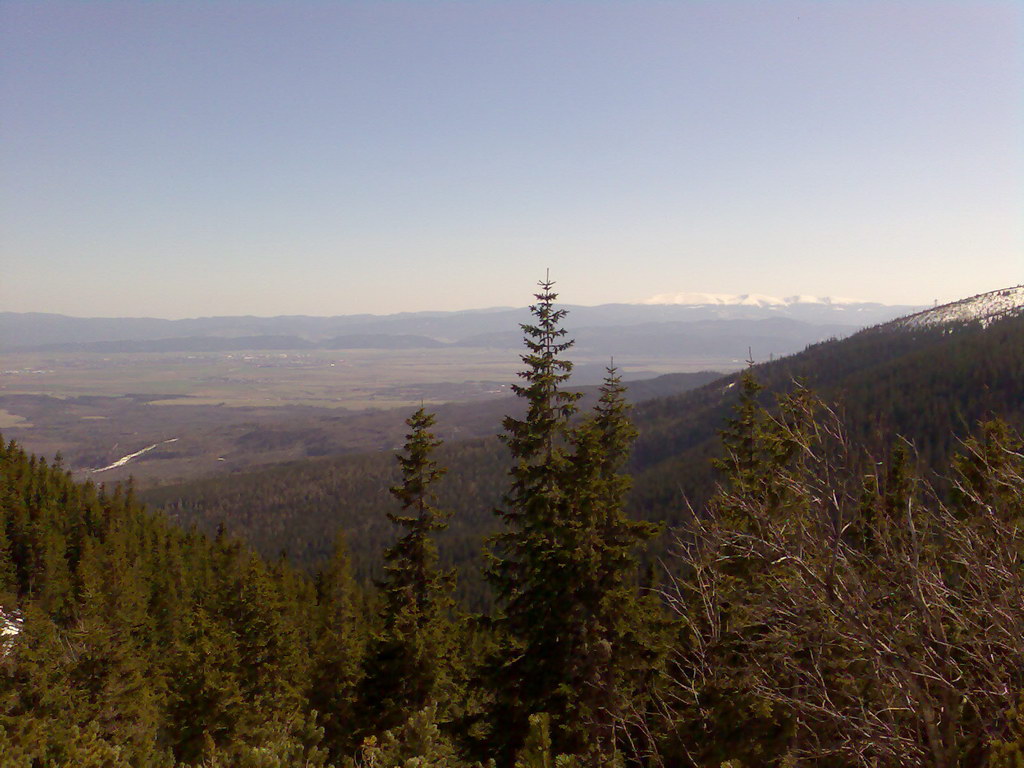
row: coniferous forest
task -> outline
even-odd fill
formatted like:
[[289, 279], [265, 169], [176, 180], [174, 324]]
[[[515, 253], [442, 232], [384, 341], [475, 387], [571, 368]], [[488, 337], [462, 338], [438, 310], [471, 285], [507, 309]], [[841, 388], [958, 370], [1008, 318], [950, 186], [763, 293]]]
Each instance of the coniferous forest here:
[[[75, 483], [62, 466], [0, 441], [0, 762], [6, 768], [45, 766], [461, 768], [744, 766], [1019, 768], [1024, 765], [1024, 452], [1019, 429], [1021, 346], [1007, 353], [1012, 376], [1000, 383], [980, 357], [988, 339], [1018, 332], [1010, 319], [983, 329], [909, 333], [886, 342], [910, 356], [910, 367], [880, 360], [870, 332], [854, 337], [817, 382], [798, 377], [799, 360], [752, 367], [732, 381], [727, 407], [693, 405], [722, 399], [712, 386], [689, 397], [698, 421], [680, 419], [674, 399], [639, 406], [635, 420], [616, 369], [610, 366], [595, 406], [584, 408], [569, 382], [571, 344], [550, 281], [535, 295], [516, 392], [524, 409], [504, 422], [498, 445], [476, 444], [466, 450], [502, 464], [501, 472], [459, 476], [466, 462], [439, 444], [434, 416], [421, 408], [408, 418], [408, 435], [389, 475], [390, 503], [372, 525], [383, 528], [372, 580], [357, 577], [349, 551], [353, 524], [336, 526], [332, 555], [312, 570], [258, 554], [227, 530], [203, 531], [142, 507], [131, 488]], [[492, 520], [488, 537], [444, 538], [462, 524], [446, 498], [494, 499], [475, 512]], [[938, 384], [931, 365], [941, 341], [946, 369], [962, 369], [960, 389]], [[693, 424], [714, 418], [717, 437], [712, 449]], [[479, 552], [475, 578], [451, 567]], [[860, 390], [852, 388], [867, 357], [875, 364]], [[464, 551], [456, 558], [438, 548], [450, 542]], [[910, 399], [893, 395], [910, 383]]]

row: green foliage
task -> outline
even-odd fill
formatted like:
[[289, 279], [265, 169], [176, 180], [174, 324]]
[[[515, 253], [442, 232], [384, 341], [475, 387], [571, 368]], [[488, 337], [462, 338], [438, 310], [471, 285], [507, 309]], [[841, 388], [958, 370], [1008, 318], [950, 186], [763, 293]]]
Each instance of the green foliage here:
[[499, 625], [504, 645], [494, 676], [498, 691], [493, 721], [502, 725], [493, 732], [496, 750], [515, 749], [525, 736], [529, 714], [540, 711], [553, 712], [560, 726], [566, 720], [578, 675], [572, 673], [580, 636], [570, 620], [572, 554], [567, 537], [572, 498], [570, 487], [572, 465], [567, 443], [568, 424], [580, 395], [561, 389], [571, 373], [572, 363], [561, 357], [572, 345], [560, 324], [567, 311], [555, 308], [551, 280], [544, 280], [531, 311], [536, 323], [522, 325], [527, 352], [521, 358], [526, 368], [518, 373], [524, 384], [513, 385], [514, 393], [525, 401], [527, 411], [524, 419], [505, 418], [503, 439], [513, 459], [510, 488], [499, 514], [506, 528], [492, 538], [490, 560], [486, 574], [501, 611]]
[[1024, 768], [1024, 693], [1017, 704], [1008, 711], [1007, 718], [1009, 732], [1006, 737], [993, 739], [989, 747], [990, 751], [986, 768]]
[[981, 426], [981, 434], [967, 439], [962, 448], [953, 459], [953, 498], [965, 512], [965, 517], [993, 515], [1012, 525], [1024, 525], [1024, 511], [1017, 496], [1017, 488], [1020, 457], [1024, 449], [1021, 440], [1012, 433], [1005, 422], [998, 420], [985, 422]]
[[760, 439], [764, 428], [765, 414], [756, 397], [765, 388], [757, 380], [751, 362], [739, 377], [739, 401], [734, 407], [734, 414], [726, 420], [725, 428], [719, 431], [724, 457], [712, 460], [712, 465], [724, 474], [730, 487], [735, 491], [746, 493], [755, 492], [763, 476], [763, 467], [766, 460], [764, 442]]
[[561, 357], [572, 346], [560, 324], [566, 312], [555, 308], [551, 281], [543, 281], [532, 310], [536, 323], [523, 325], [527, 350], [521, 377], [526, 383], [514, 389], [526, 403], [525, 419], [506, 418], [504, 439], [512, 456], [511, 486], [500, 514], [507, 528], [493, 538], [488, 574], [501, 610], [498, 626], [503, 644], [494, 672], [495, 692], [493, 749], [508, 756], [526, 738], [530, 714], [545, 712], [552, 720], [556, 749], [608, 763], [616, 758], [624, 713], [636, 705], [658, 655], [650, 637], [649, 614], [637, 596], [637, 549], [656, 532], [655, 526], [630, 520], [622, 508], [630, 482], [621, 472], [636, 433], [629, 421], [623, 386], [614, 368], [610, 368], [593, 413], [578, 424], [569, 424], [580, 395], [562, 389], [572, 365]]
[[[580, 763], [576, 758], [566, 755], [553, 755], [552, 750], [552, 743], [550, 731], [550, 718], [545, 712], [529, 716], [529, 729], [522, 749], [518, 755], [515, 764], [515, 768], [579, 768]], [[613, 768], [616, 763], [605, 763], [609, 768]]]
[[225, 626], [210, 616], [201, 605], [186, 618], [186, 626], [174, 648], [170, 667], [167, 716], [169, 733], [174, 734], [174, 750], [180, 760], [187, 763], [200, 761], [211, 754], [217, 746], [229, 743], [237, 733], [245, 704], [236, 673], [239, 662], [235, 638]]
[[775, 557], [757, 542], [808, 518], [808, 501], [792, 478], [799, 472], [799, 447], [820, 404], [803, 388], [779, 398], [777, 415], [772, 415], [756, 402], [762, 387], [749, 367], [741, 377], [739, 401], [721, 434], [724, 457], [714, 462], [725, 478], [719, 492], [709, 501], [708, 520], [696, 520], [685, 560], [690, 571], [681, 583], [681, 633], [674, 652], [688, 704], [674, 711], [674, 737], [702, 762], [738, 760], [740, 764], [778, 765], [786, 757], [793, 739], [793, 719], [789, 711], [757, 691], [758, 658], [772, 621], [767, 609], [771, 590], [784, 589], [788, 576], [776, 565], [777, 579], [766, 578]]
[[438, 728], [436, 707], [429, 707], [411, 715], [400, 727], [385, 732], [379, 739], [375, 736], [368, 737], [364, 742], [356, 759], [348, 764], [353, 768], [482, 768], [479, 763], [472, 765], [461, 760], [451, 742]]
[[317, 765], [316, 743], [323, 737], [306, 702], [305, 633], [297, 618], [312, 612], [311, 593], [285, 571], [277, 574], [224, 537], [212, 542], [193, 532], [182, 532], [139, 509], [130, 491], [74, 483], [61, 468], [25, 455], [15, 444], [0, 444], [0, 494], [11, 579], [0, 613], [22, 620], [19, 633], [4, 640], [0, 652], [0, 726], [5, 761], [47, 765], [125, 765], [162, 768], [177, 759], [187, 766], [218, 760], [232, 764], [268, 765], [266, 755], [279, 755], [281, 765], [292, 765], [297, 754]]
[[609, 367], [594, 412], [574, 429], [570, 437], [574, 448], [569, 486], [573, 500], [565, 524], [569, 534], [565, 544], [571, 558], [569, 603], [580, 639], [573, 661], [576, 676], [575, 729], [581, 734], [575, 748], [587, 754], [590, 760], [610, 765], [617, 759], [626, 713], [643, 707], [653, 673], [660, 665], [662, 654], [660, 608], [655, 601], [642, 599], [637, 589], [638, 557], [642, 547], [658, 532], [658, 525], [632, 520], [624, 510], [625, 498], [632, 480], [622, 472], [637, 432], [629, 420], [629, 407], [624, 398], [625, 389], [615, 368]]
[[[44, 611], [30, 603], [24, 608], [22, 630], [16, 640], [9, 641], [0, 669], [0, 726], [4, 733], [2, 754], [25, 761], [54, 759], [74, 737], [75, 721], [80, 720], [81, 695], [74, 688], [69, 678], [70, 659], [56, 627]], [[17, 654], [13, 647], [17, 641]]]
[[262, 728], [260, 740], [254, 744], [237, 743], [221, 748], [210, 749], [202, 763], [202, 768], [324, 768], [328, 753], [317, 746], [323, 735], [323, 731], [315, 725], [315, 715], [296, 715], [289, 721], [271, 720]]
[[876, 461], [852, 447], [837, 416], [800, 389], [779, 401], [778, 412], [756, 415], [755, 454], [766, 458], [751, 472], [737, 461], [706, 516], [698, 517], [680, 552], [686, 568], [674, 581], [672, 597], [682, 625], [666, 699], [678, 702], [665, 711], [663, 754], [705, 763], [739, 760], [743, 765], [982, 766], [987, 758], [984, 734], [1007, 734], [1008, 691], [1018, 691], [1024, 672], [1024, 583], [1020, 512], [1024, 491], [1024, 461], [1016, 438], [1002, 425], [984, 425], [981, 438], [967, 440], [954, 464], [952, 494], [934, 491], [918, 474], [902, 441], [886, 461]]
[[319, 721], [324, 730], [324, 745], [335, 762], [354, 748], [358, 687], [361, 680], [366, 641], [365, 621], [358, 607], [358, 592], [351, 573], [351, 566], [344, 537], [340, 532], [336, 538], [334, 554], [329, 564], [318, 579], [310, 687], [308, 695], [309, 705], [319, 716]]
[[441, 444], [430, 431], [435, 419], [421, 408], [406, 421], [410, 429], [402, 454], [398, 457], [403, 482], [390, 490], [401, 504], [402, 514], [388, 512], [390, 522], [406, 532], [384, 552], [385, 578], [380, 584], [382, 630], [373, 640], [365, 664], [365, 676], [362, 686], [362, 716], [376, 732], [400, 725], [413, 713], [450, 698], [451, 671], [452, 599], [454, 573], [439, 571], [437, 553], [432, 534], [446, 527], [445, 515], [433, 505], [432, 485], [445, 473], [432, 458], [432, 453]]

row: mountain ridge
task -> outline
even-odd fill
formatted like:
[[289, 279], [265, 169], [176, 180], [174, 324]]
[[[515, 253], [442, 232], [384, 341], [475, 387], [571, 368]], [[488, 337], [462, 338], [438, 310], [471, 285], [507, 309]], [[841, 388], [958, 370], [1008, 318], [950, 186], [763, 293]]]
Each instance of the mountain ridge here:
[[1024, 314], [1024, 284], [979, 294], [921, 311], [912, 315], [894, 320], [887, 325], [897, 328], [911, 329], [976, 322], [985, 327], [995, 320], [1004, 317], [1018, 316]]
[[[0, 351], [24, 351], [55, 344], [144, 341], [189, 337], [216, 337], [220, 338], [290, 336], [313, 342], [339, 336], [364, 334], [425, 336], [446, 343], [458, 342], [472, 336], [514, 330], [529, 318], [529, 308], [495, 308], [446, 312], [437, 311], [383, 315], [356, 314], [327, 317], [285, 315], [272, 317], [228, 316], [169, 320], [157, 318], [81, 318], [57, 314], [0, 312]], [[708, 320], [754, 320], [784, 317], [815, 325], [845, 325], [865, 327], [919, 310], [920, 306], [867, 303], [828, 303], [796, 302], [783, 305], [727, 304], [635, 304], [613, 303], [594, 306], [566, 305], [576, 327], [628, 326], [654, 322], [678, 322]]]

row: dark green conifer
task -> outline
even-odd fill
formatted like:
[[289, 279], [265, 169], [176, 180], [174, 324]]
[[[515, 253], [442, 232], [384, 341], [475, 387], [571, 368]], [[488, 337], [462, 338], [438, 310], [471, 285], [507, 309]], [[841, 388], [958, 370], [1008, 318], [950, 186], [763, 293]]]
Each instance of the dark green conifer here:
[[[723, 457], [712, 462], [723, 476], [718, 491], [710, 501], [710, 519], [696, 521], [694, 538], [688, 558], [694, 571], [680, 593], [688, 607], [683, 613], [677, 652], [678, 667], [692, 673], [692, 708], [676, 721], [682, 740], [701, 745], [695, 753], [702, 762], [716, 763], [735, 758], [759, 764], [776, 764], [787, 753], [794, 728], [791, 716], [753, 692], [760, 643], [771, 629], [766, 590], [774, 588], [764, 577], [773, 564], [771, 554], [755, 542], [774, 541], [781, 531], [794, 528], [808, 513], [808, 501], [802, 494], [803, 484], [794, 481], [801, 438], [810, 427], [816, 400], [802, 387], [779, 398], [778, 414], [771, 414], [756, 401], [762, 388], [750, 365], [739, 377], [739, 401], [721, 433]], [[773, 571], [775, 585], [784, 578]]]
[[343, 755], [351, 754], [355, 747], [357, 694], [365, 648], [365, 623], [359, 609], [348, 550], [344, 536], [340, 532], [336, 538], [332, 557], [327, 567], [319, 576], [317, 586], [316, 634], [312, 651], [312, 671], [308, 697], [310, 707], [318, 713], [318, 720], [324, 731], [324, 745], [335, 763], [339, 763]]
[[293, 719], [302, 701], [305, 685], [304, 666], [294, 627], [288, 624], [279, 593], [265, 567], [255, 556], [251, 556], [240, 571], [228, 584], [225, 611], [229, 627], [237, 640], [239, 689], [249, 704], [241, 729], [249, 743], [258, 743], [263, 734], [273, 730], [277, 722]]
[[659, 530], [657, 525], [630, 519], [623, 505], [632, 480], [622, 471], [637, 433], [629, 419], [630, 407], [617, 369], [609, 366], [593, 414], [572, 432], [574, 448], [571, 493], [574, 502], [565, 524], [572, 534], [569, 544], [574, 556], [575, 595], [566, 611], [575, 613], [580, 635], [572, 676], [577, 678], [574, 706], [579, 725], [563, 724], [563, 730], [572, 727], [590, 763], [612, 765], [620, 748], [615, 735], [627, 710], [636, 706], [661, 653], [655, 634], [658, 623], [656, 607], [638, 593], [638, 550]]
[[28, 603], [20, 615], [23, 621], [20, 633], [15, 637], [7, 637], [2, 645], [0, 684], [0, 729], [5, 733], [0, 739], [0, 755], [24, 761], [24, 765], [46, 765], [71, 738], [72, 729], [83, 719], [82, 692], [75, 687], [69, 677], [70, 653], [58, 629], [43, 610], [33, 603]]
[[778, 416], [772, 416], [758, 401], [758, 394], [763, 388], [755, 376], [751, 361], [739, 380], [739, 400], [720, 435], [724, 456], [711, 462], [723, 475], [722, 487], [713, 500], [718, 520], [736, 532], [749, 533], [762, 532], [770, 520], [791, 512], [794, 501], [789, 495], [790, 488], [784, 479], [790, 465], [799, 455], [799, 444], [813, 424], [813, 416], [820, 404], [808, 390], [801, 386], [777, 398]]
[[748, 367], [741, 373], [737, 383], [739, 387], [739, 399], [733, 409], [733, 415], [726, 420], [726, 425], [719, 433], [724, 455], [711, 461], [713, 466], [723, 474], [731, 489], [742, 492], [751, 492], [757, 485], [760, 445], [759, 436], [764, 418], [763, 410], [757, 399], [759, 392], [764, 388], [753, 372], [753, 362], [748, 360]]
[[613, 764], [617, 750], [615, 727], [657, 654], [647, 633], [650, 618], [637, 593], [637, 548], [654, 534], [656, 527], [628, 519], [622, 507], [630, 482], [622, 470], [636, 433], [630, 422], [621, 379], [614, 368], [609, 369], [594, 413], [574, 429], [570, 424], [580, 394], [562, 389], [572, 367], [562, 356], [572, 347], [560, 325], [566, 310], [555, 309], [552, 283], [545, 279], [532, 309], [536, 322], [523, 325], [527, 352], [516, 393], [527, 401], [527, 413], [523, 419], [506, 418], [504, 439], [514, 458], [511, 487], [501, 514], [507, 528], [492, 540], [492, 561], [488, 575], [503, 613], [497, 624], [504, 634], [504, 657], [497, 674], [495, 719], [502, 724], [495, 743], [506, 756], [518, 748], [526, 734], [530, 716], [543, 712], [550, 716], [555, 751], [580, 755], [593, 764]]
[[511, 486], [502, 509], [497, 512], [506, 528], [491, 539], [490, 563], [486, 574], [501, 612], [498, 623], [504, 645], [494, 673], [495, 700], [492, 749], [510, 756], [523, 743], [531, 714], [548, 712], [558, 727], [567, 722], [576, 681], [566, 672], [576, 666], [579, 637], [568, 620], [573, 598], [570, 580], [572, 553], [568, 547], [566, 522], [571, 510], [572, 460], [567, 444], [568, 424], [580, 395], [563, 389], [573, 364], [563, 356], [573, 344], [560, 324], [567, 310], [556, 308], [552, 281], [548, 278], [540, 282], [535, 304], [530, 307], [535, 322], [521, 325], [527, 352], [520, 357], [526, 367], [518, 374], [524, 383], [513, 385], [513, 392], [527, 403], [524, 419], [505, 417], [503, 439], [512, 455]]
[[128, 756], [142, 764], [152, 748], [159, 725], [160, 679], [151, 674], [150, 660], [144, 652], [149, 626], [144, 587], [128, 553], [128, 533], [121, 528], [112, 532], [102, 544], [90, 540], [83, 551], [79, 572], [81, 583], [80, 618], [68, 636], [74, 650], [71, 680], [82, 696], [84, 718], [79, 724], [95, 723], [101, 735], [113, 744], [123, 746]]
[[12, 609], [16, 603], [17, 591], [17, 582], [10, 544], [6, 531], [7, 525], [7, 511], [0, 500], [0, 608], [7, 607]]
[[1024, 764], [1024, 693], [1021, 693], [1015, 706], [1011, 707], [1007, 714], [1008, 728], [1009, 733], [1003, 738], [994, 738], [989, 746], [990, 751], [986, 768], [1022, 768]]
[[982, 423], [979, 436], [968, 438], [952, 461], [954, 486], [953, 491], [954, 498], [965, 517], [972, 516], [993, 515], [1009, 523], [1024, 524], [1024, 508], [1016, 494], [1018, 477], [1024, 446], [1003, 421], [995, 420]]
[[440, 570], [433, 533], [445, 528], [447, 515], [434, 506], [432, 485], [445, 473], [431, 456], [441, 442], [430, 432], [436, 418], [420, 407], [406, 422], [410, 428], [403, 451], [398, 457], [402, 481], [390, 491], [401, 504], [401, 513], [388, 512], [388, 520], [406, 532], [385, 551], [385, 576], [380, 585], [382, 605], [380, 613], [383, 626], [367, 658], [364, 706], [375, 730], [380, 731], [399, 726], [412, 714], [438, 701], [450, 681], [451, 594], [454, 584], [454, 574]]
[[184, 620], [178, 641], [172, 648], [170, 653], [166, 714], [168, 738], [179, 761], [190, 764], [209, 758], [215, 749], [230, 744], [236, 735], [246, 704], [240, 691], [237, 672], [238, 657], [235, 639], [224, 624], [218, 621], [201, 606], [196, 606]]

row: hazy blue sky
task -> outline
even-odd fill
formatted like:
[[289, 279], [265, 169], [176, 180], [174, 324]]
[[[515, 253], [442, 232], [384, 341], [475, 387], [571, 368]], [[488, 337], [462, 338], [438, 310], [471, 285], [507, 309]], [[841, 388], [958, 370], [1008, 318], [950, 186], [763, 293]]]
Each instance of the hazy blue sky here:
[[1024, 282], [1024, 66], [1024, 3], [1016, 2], [482, 2], [0, 2], [0, 309], [90, 315], [337, 314], [526, 304], [536, 279], [549, 266], [567, 303], [595, 304], [684, 291], [851, 296], [894, 303], [930, 303]]

